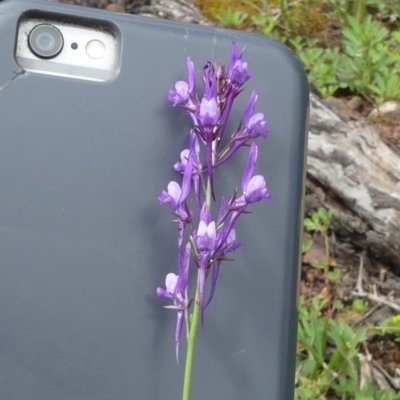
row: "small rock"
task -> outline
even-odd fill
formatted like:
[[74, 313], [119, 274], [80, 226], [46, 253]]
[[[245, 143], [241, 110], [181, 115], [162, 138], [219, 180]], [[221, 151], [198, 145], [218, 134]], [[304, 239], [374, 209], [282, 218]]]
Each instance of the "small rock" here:
[[393, 100], [384, 103], [379, 107], [374, 109], [369, 113], [368, 117], [372, 120], [377, 122], [388, 121], [386, 120], [400, 121], [400, 102]]

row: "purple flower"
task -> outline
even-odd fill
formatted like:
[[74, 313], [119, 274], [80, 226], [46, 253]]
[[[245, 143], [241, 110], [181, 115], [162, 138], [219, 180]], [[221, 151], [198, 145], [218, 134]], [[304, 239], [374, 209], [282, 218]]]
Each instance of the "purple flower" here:
[[190, 254], [191, 248], [190, 243], [188, 243], [183, 254], [179, 254], [179, 275], [172, 273], [167, 274], [165, 282], [166, 289], [158, 287], [156, 291], [157, 296], [173, 300], [173, 306], [166, 306], [166, 308], [172, 309], [177, 311], [177, 319], [175, 333], [175, 348], [177, 361], [179, 364], [179, 354], [180, 340], [183, 326], [184, 314], [189, 305], [186, 294], [189, 277], [189, 272]]
[[198, 249], [202, 256], [209, 256], [214, 248], [216, 243], [216, 226], [214, 220], [207, 225], [204, 221], [200, 221], [199, 226], [197, 232], [196, 244]]
[[200, 146], [198, 138], [196, 134], [192, 128], [190, 134], [190, 148], [182, 151], [180, 155], [181, 161], [174, 164], [174, 169], [179, 172], [184, 172], [186, 168], [188, 163], [189, 157], [192, 157], [193, 163], [192, 173], [192, 177], [196, 199], [200, 209], [200, 199], [201, 195], [200, 190], [200, 176], [202, 172], [203, 168], [201, 163], [200, 154]]
[[174, 181], [170, 182], [167, 187], [167, 191], [163, 190], [160, 195], [158, 199], [161, 204], [169, 203], [172, 209], [177, 215], [180, 219], [184, 220], [188, 220], [190, 216], [186, 207], [182, 207], [189, 194], [190, 190], [191, 178], [193, 166], [193, 161], [190, 156], [183, 175], [182, 184], [182, 188], [178, 183]]
[[178, 245], [179, 249], [182, 244], [184, 233], [187, 223], [191, 222], [192, 216], [192, 211], [187, 207], [186, 200], [190, 192], [193, 163], [192, 157], [189, 157], [183, 176], [182, 183], [182, 187], [175, 181], [170, 182], [167, 187], [167, 191], [163, 190], [158, 199], [161, 204], [169, 203], [178, 220]]
[[211, 221], [211, 215], [204, 202], [201, 212], [199, 225], [197, 231], [194, 232], [194, 238], [198, 255], [197, 263], [199, 270], [199, 298], [201, 313], [202, 323], [204, 323], [204, 315], [205, 303], [204, 298], [206, 279], [211, 259], [217, 243], [217, 236], [216, 225], [214, 221]]
[[250, 147], [249, 156], [245, 169], [242, 176], [242, 187], [243, 195], [234, 201], [232, 205], [232, 209], [239, 209], [245, 207], [249, 204], [257, 202], [264, 199], [269, 199], [270, 195], [266, 187], [266, 183], [264, 177], [260, 175], [252, 176], [256, 165], [258, 149], [256, 144], [253, 142]]
[[169, 273], [166, 277], [165, 282], [165, 289], [158, 287], [156, 291], [157, 295], [157, 296], [162, 297], [169, 299], [173, 299], [177, 285], [179, 277], [179, 276], [173, 273]]
[[266, 122], [262, 113], [254, 113], [256, 103], [258, 97], [256, 91], [253, 91], [250, 97], [243, 116], [243, 121], [244, 129], [236, 132], [232, 136], [230, 141], [217, 157], [214, 168], [219, 166], [235, 154], [238, 149], [247, 144], [250, 139], [255, 139], [260, 136], [266, 138], [268, 133], [266, 127]]
[[255, 106], [258, 96], [256, 91], [252, 91], [251, 95], [248, 102], [246, 109], [244, 113], [243, 121], [245, 126], [245, 132], [249, 137], [254, 139], [260, 136], [266, 138], [267, 136], [268, 130], [265, 128], [266, 122], [262, 113], [258, 113], [254, 114]]
[[168, 94], [168, 98], [172, 103], [174, 107], [179, 104], [180, 104], [193, 111], [195, 111], [197, 108], [195, 104], [192, 99], [192, 97], [194, 98], [196, 90], [195, 83], [195, 76], [194, 65], [188, 56], [187, 61], [188, 75], [188, 79], [189, 83], [182, 81], [178, 81], [175, 85], [175, 89], [170, 90]]
[[183, 326], [185, 307], [184, 301], [179, 298], [175, 293], [179, 278], [179, 276], [173, 273], [169, 273], [166, 277], [166, 289], [159, 287], [157, 288], [156, 293], [160, 297], [168, 298], [173, 300], [174, 305], [170, 306], [166, 306], [166, 308], [173, 309], [177, 311], [177, 318], [175, 332], [175, 351], [177, 363], [179, 364], [179, 354], [180, 340]]
[[204, 306], [204, 309], [208, 307], [214, 296], [219, 273], [220, 266], [221, 262], [225, 259], [225, 255], [231, 252], [233, 252], [241, 246], [241, 242], [236, 240], [236, 233], [234, 229], [228, 227], [230, 230], [226, 239], [226, 230], [222, 229], [218, 234], [217, 241], [224, 241], [223, 243], [219, 243], [217, 247], [221, 247], [221, 250], [216, 260], [212, 265], [211, 286], [208, 300], [207, 301]]
[[200, 216], [200, 220], [198, 228], [195, 234], [196, 247], [202, 257], [209, 259], [215, 247], [217, 235], [216, 234], [216, 225], [214, 221], [211, 221], [211, 215], [207, 208], [206, 203], [204, 203], [201, 212]]
[[215, 139], [217, 135], [217, 126], [221, 116], [218, 107], [216, 98], [212, 96], [209, 100], [207, 97], [203, 97], [197, 117], [198, 123], [199, 121], [198, 132], [205, 143], [205, 154], [208, 176], [210, 180], [212, 196], [214, 197], [213, 178], [213, 156], [212, 143]]
[[174, 107], [179, 104], [185, 104], [188, 102], [189, 98], [189, 86], [187, 82], [183, 81], [179, 81], [175, 83], [175, 89], [170, 90], [168, 95], [168, 99], [172, 102]]
[[188, 56], [187, 58], [188, 78], [189, 84], [189, 88], [190, 94], [195, 95], [196, 91], [195, 76], [195, 72], [194, 65], [190, 58]]
[[188, 194], [189, 193], [183, 194], [181, 186], [176, 182], [175, 181], [171, 181], [168, 185], [167, 187], [167, 191], [163, 190], [159, 197], [159, 202], [162, 203], [170, 203], [172, 210], [176, 210], [179, 206], [186, 198]]
[[220, 113], [218, 109], [216, 98], [213, 97], [209, 99], [203, 97], [200, 104], [200, 109], [197, 116], [199, 122], [203, 129], [212, 131], [217, 124], [220, 117]]
[[233, 42], [232, 46], [230, 63], [228, 71], [228, 77], [236, 90], [243, 86], [244, 83], [251, 78], [252, 75], [248, 72], [247, 68], [248, 66], [247, 62], [242, 62], [241, 58], [245, 49], [245, 48], [239, 53], [235, 42]]
[[181, 161], [178, 161], [178, 162], [174, 164], [174, 169], [179, 172], [184, 172], [186, 168], [188, 161], [190, 153], [190, 149], [185, 149], [181, 152], [180, 157]]
[[227, 254], [235, 251], [241, 246], [241, 242], [238, 240], [236, 240], [236, 233], [235, 229], [231, 228], [228, 234], [228, 236], [226, 242], [222, 248], [221, 252], [221, 256], [223, 257]]
[[213, 67], [211, 63], [207, 62], [206, 64], [205, 62], [204, 69], [203, 80], [205, 91], [205, 97], [208, 99], [217, 98], [217, 77]]

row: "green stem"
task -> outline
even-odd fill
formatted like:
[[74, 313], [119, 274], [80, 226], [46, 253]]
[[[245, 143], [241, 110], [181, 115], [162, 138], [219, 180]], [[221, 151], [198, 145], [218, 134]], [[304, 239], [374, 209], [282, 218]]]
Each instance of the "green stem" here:
[[191, 317], [190, 332], [188, 340], [184, 378], [183, 391], [182, 400], [189, 400], [190, 396], [191, 380], [193, 363], [195, 346], [197, 335], [200, 317], [200, 312], [199, 289], [199, 278], [197, 284], [196, 294], [193, 313]]

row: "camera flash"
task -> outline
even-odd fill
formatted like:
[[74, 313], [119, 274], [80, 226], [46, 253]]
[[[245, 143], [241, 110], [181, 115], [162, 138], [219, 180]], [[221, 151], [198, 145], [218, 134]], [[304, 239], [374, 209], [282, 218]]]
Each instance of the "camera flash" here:
[[86, 48], [86, 52], [89, 57], [93, 59], [100, 59], [104, 56], [106, 48], [103, 42], [99, 40], [92, 40], [87, 44]]

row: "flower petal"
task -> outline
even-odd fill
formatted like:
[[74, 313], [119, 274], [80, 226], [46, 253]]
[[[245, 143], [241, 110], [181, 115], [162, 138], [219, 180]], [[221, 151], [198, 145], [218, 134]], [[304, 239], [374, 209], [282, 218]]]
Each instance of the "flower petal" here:
[[257, 176], [252, 177], [247, 188], [247, 192], [245, 194], [246, 200], [248, 204], [260, 201], [261, 200], [270, 198], [270, 196], [266, 187], [266, 185], [264, 177], [260, 175], [255, 175]]
[[201, 124], [205, 128], [212, 129], [216, 126], [219, 119], [220, 115], [215, 97], [208, 99], [204, 96], [200, 104], [200, 108], [198, 118]]
[[190, 152], [190, 150], [189, 149], [185, 149], [181, 152], [180, 157], [181, 161], [178, 161], [178, 162], [174, 164], [174, 169], [179, 172], [184, 172], [187, 164]]
[[187, 58], [188, 77], [189, 85], [188, 90], [190, 94], [194, 95], [196, 91], [195, 78], [195, 74], [194, 65], [190, 58], [188, 56]]
[[204, 309], [207, 308], [211, 301], [214, 295], [218, 278], [219, 273], [220, 261], [216, 261], [213, 265], [212, 267], [211, 286], [210, 290], [209, 297], [206, 304], [205, 303]]
[[185, 201], [189, 194], [191, 186], [191, 181], [193, 169], [193, 158], [189, 157], [188, 163], [187, 163], [183, 177], [182, 182], [182, 190], [179, 199], [179, 204], [181, 204]]
[[180, 341], [183, 325], [184, 316], [184, 312], [182, 311], [178, 311], [177, 314], [177, 319], [175, 331], [175, 349], [177, 364], [179, 364], [179, 355]]
[[255, 90], [253, 90], [248, 101], [248, 103], [244, 113], [243, 120], [245, 126], [248, 127], [250, 121], [252, 116], [253, 116], [255, 108], [255, 106], [258, 96]]
[[166, 291], [169, 293], [174, 294], [176, 289], [179, 277], [179, 276], [173, 273], [168, 273], [170, 274], [167, 274], [165, 283], [166, 287]]
[[215, 241], [216, 237], [216, 225], [214, 221], [213, 221], [208, 225], [207, 230], [207, 235], [211, 240]]
[[200, 212], [200, 221], [204, 221], [207, 226], [211, 221], [211, 214], [208, 209], [207, 206], [206, 202], [204, 202]]
[[186, 247], [182, 254], [180, 254], [179, 261], [179, 277], [176, 288], [176, 292], [182, 296], [183, 299], [185, 296], [186, 289], [188, 285], [189, 281], [189, 269], [191, 249], [191, 244], [187, 243]]
[[173, 297], [168, 292], [168, 291], [160, 287], [159, 287], [156, 289], [156, 293], [158, 297], [171, 298]]
[[206, 222], [202, 220], [200, 220], [198, 229], [197, 230], [197, 236], [202, 236], [206, 235], [207, 231], [207, 226], [208, 226]]
[[200, 259], [199, 278], [199, 283], [198, 281], [199, 289], [199, 298], [201, 313], [201, 317], [202, 325], [204, 325], [204, 315], [205, 303], [204, 296], [205, 290], [206, 276], [208, 264], [208, 262], [206, 259], [202, 259], [201, 261]]

